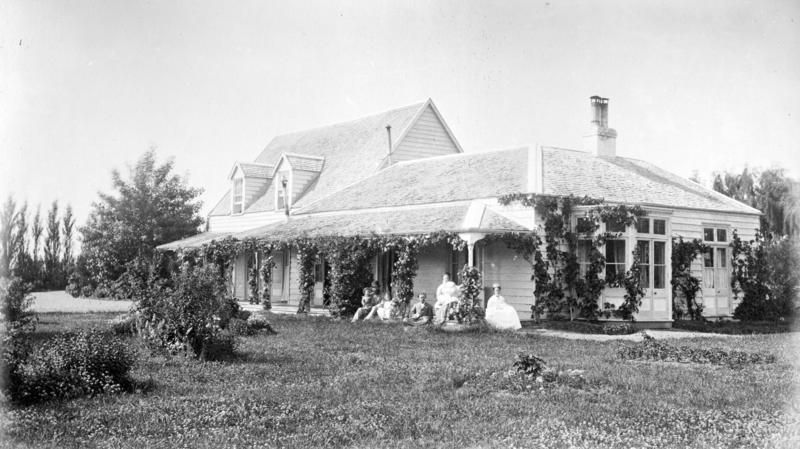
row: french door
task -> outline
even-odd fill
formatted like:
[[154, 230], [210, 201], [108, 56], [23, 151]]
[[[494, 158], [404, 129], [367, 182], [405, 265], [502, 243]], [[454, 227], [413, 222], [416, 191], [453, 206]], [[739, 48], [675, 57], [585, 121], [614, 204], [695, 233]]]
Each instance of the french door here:
[[637, 239], [637, 246], [640, 256], [640, 284], [644, 292], [638, 315], [639, 319], [649, 319], [654, 320], [669, 319], [671, 311], [668, 310], [667, 271], [666, 261], [667, 257], [667, 244], [666, 240], [650, 239]]
[[730, 303], [731, 294], [730, 294], [729, 253], [729, 247], [712, 246], [704, 253], [703, 262], [703, 299], [704, 309], [703, 314], [706, 316], [721, 316], [732, 314]]

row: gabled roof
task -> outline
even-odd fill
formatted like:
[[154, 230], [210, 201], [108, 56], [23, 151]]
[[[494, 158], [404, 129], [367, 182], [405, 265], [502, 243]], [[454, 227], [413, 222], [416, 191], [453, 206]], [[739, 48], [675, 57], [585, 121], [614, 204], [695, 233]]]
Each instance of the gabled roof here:
[[230, 172], [228, 178], [231, 179], [239, 167], [245, 178], [258, 178], [265, 179], [272, 178], [272, 174], [274, 170], [274, 165], [256, 163], [240, 162], [236, 162]]
[[[375, 172], [388, 151], [387, 133], [385, 127], [389, 124], [393, 130], [393, 144], [397, 143], [399, 137], [413, 121], [421, 109], [428, 105], [429, 101], [416, 104], [351, 121], [313, 129], [277, 136], [266, 147], [256, 159], [257, 163], [276, 164], [284, 154], [289, 154], [308, 157], [324, 158], [324, 170], [321, 171], [314, 188], [305, 193], [293, 206], [300, 207], [328, 194], [369, 176]], [[251, 207], [247, 211], [259, 211]], [[311, 168], [320, 168], [312, 164]]]
[[281, 159], [285, 159], [294, 170], [301, 170], [317, 172], [321, 171], [324, 165], [325, 157], [294, 154], [290, 153], [284, 153]]

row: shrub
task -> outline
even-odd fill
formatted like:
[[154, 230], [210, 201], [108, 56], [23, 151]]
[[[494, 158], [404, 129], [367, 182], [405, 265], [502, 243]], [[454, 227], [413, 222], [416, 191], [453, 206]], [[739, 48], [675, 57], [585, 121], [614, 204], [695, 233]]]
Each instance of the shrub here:
[[11, 381], [8, 387], [11, 399], [17, 403], [28, 404], [54, 399], [64, 399], [107, 392], [117, 392], [129, 389], [132, 384], [128, 374], [136, 362], [136, 353], [119, 338], [110, 336], [97, 330], [89, 330], [76, 333], [58, 335], [44, 342], [41, 347], [17, 367], [11, 375]]
[[229, 321], [228, 325], [228, 329], [233, 335], [242, 336], [247, 336], [252, 334], [252, 333], [247, 321], [239, 318], [234, 318]]
[[77, 298], [81, 295], [81, 286], [79, 276], [75, 271], [69, 275], [67, 286], [65, 288], [66, 293], [70, 294], [72, 297]]
[[108, 285], [106, 284], [100, 284], [94, 291], [94, 296], [99, 299], [102, 299], [107, 298], [111, 295], [111, 291]]
[[222, 333], [232, 319], [238, 316], [239, 310], [238, 304], [229, 294], [224, 283], [219, 280], [220, 270], [213, 263], [205, 266], [193, 267], [187, 266], [167, 282], [152, 282], [147, 288], [147, 294], [141, 295], [137, 305], [137, 333], [152, 344], [174, 352], [188, 352], [207, 361], [214, 357], [224, 348], [232, 348], [233, 344], [225, 343], [230, 337]]
[[86, 298], [89, 298], [93, 296], [94, 292], [94, 290], [91, 285], [84, 285], [81, 289], [81, 295]]
[[30, 309], [33, 302], [33, 296], [29, 295], [32, 287], [28, 284], [23, 282], [18, 278], [13, 278], [9, 280], [4, 278], [0, 278], [0, 304], [3, 322], [8, 324], [9, 328], [15, 328], [22, 329], [26, 331], [32, 331], [35, 326], [36, 314]]
[[733, 271], [731, 282], [734, 292], [743, 294], [743, 299], [734, 312], [736, 319], [757, 321], [764, 320], [776, 320], [791, 317], [795, 310], [800, 284], [800, 256], [797, 242], [789, 239], [763, 240], [759, 233], [754, 241], [743, 242], [734, 230], [732, 245]]
[[534, 355], [519, 354], [513, 364], [514, 369], [519, 373], [530, 376], [537, 377], [546, 369], [546, 364], [544, 360]]
[[252, 334], [253, 333], [257, 333], [264, 332], [270, 334], [275, 334], [277, 333], [266, 318], [262, 315], [252, 315], [247, 319], [247, 324]]

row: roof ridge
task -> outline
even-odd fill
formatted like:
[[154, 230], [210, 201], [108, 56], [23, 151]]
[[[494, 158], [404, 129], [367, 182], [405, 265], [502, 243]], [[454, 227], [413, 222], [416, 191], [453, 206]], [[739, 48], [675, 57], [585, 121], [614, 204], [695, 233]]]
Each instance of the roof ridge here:
[[525, 149], [526, 150], [530, 148], [527, 146], [521, 146], [523, 147], [509, 148], [495, 149], [456, 153], [434, 156], [419, 158], [398, 162], [390, 166], [384, 168], [381, 172], [396, 166], [405, 165], [411, 165], [417, 163], [432, 161], [437, 161], [443, 159], [461, 157], [476, 156], [489, 153], [508, 152], [521, 150]]
[[275, 135], [272, 140], [282, 137], [303, 133], [305, 133], [334, 127], [347, 125], [367, 119], [408, 109], [415, 108], [420, 108], [427, 104], [427, 99], [425, 101], [383, 111], [366, 115], [345, 121], [330, 123], [326, 125], [317, 126], [309, 128], [306, 128]]

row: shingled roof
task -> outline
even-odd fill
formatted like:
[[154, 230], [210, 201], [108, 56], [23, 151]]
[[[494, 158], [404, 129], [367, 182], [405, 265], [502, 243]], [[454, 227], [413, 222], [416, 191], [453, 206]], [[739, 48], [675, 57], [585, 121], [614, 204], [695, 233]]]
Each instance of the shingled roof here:
[[496, 197], [507, 193], [525, 191], [528, 154], [526, 147], [511, 150], [471, 153], [460, 153], [455, 155], [441, 156], [398, 163], [360, 182], [322, 199], [304, 208], [300, 213], [312, 213], [337, 210], [425, 204]]
[[[397, 164], [302, 209], [299, 213], [315, 213], [327, 211], [378, 208], [437, 203], [495, 197], [510, 193], [528, 191], [528, 148], [508, 150], [458, 154], [410, 161]], [[588, 196], [620, 203], [714, 210], [758, 214], [757, 210], [645, 162], [621, 157], [599, 157], [583, 151], [544, 147], [542, 151], [543, 194]]]
[[[393, 134], [395, 142], [405, 129], [429, 102], [423, 102], [416, 104], [351, 121], [313, 129], [277, 136], [270, 142], [257, 158], [256, 162], [266, 164], [276, 164], [283, 154], [299, 156], [313, 156], [324, 158], [324, 167], [316, 181], [315, 185], [293, 204], [293, 207], [300, 207], [332, 192], [340, 190], [346, 186], [363, 179], [375, 173], [388, 150], [387, 135], [385, 127], [389, 125], [398, 132]], [[256, 201], [247, 211], [260, 211], [252, 207], [260, 203]], [[289, 163], [303, 163], [298, 160]], [[319, 169], [318, 165], [310, 168]]]
[[238, 165], [241, 169], [245, 177], [267, 178], [271, 178], [274, 170], [274, 165], [254, 163], [239, 162]]
[[517, 232], [526, 231], [524, 227], [487, 209], [484, 213], [479, 226], [467, 228], [463, 225], [470, 205], [468, 201], [460, 204], [440, 205], [417, 208], [407, 208], [391, 211], [369, 211], [362, 213], [354, 213], [344, 212], [336, 214], [303, 215], [293, 216], [290, 220], [274, 223], [233, 235], [236, 239], [269, 237], [275, 239], [288, 239], [303, 236], [312, 237], [366, 235], [375, 234], [411, 235], [429, 233], [433, 231], [470, 232], [490, 231], [495, 232]]
[[549, 147], [543, 147], [542, 152], [544, 193], [562, 195], [588, 196], [621, 203], [736, 212], [750, 214], [761, 214], [758, 210], [643, 161], [621, 157], [598, 157], [588, 152]]

